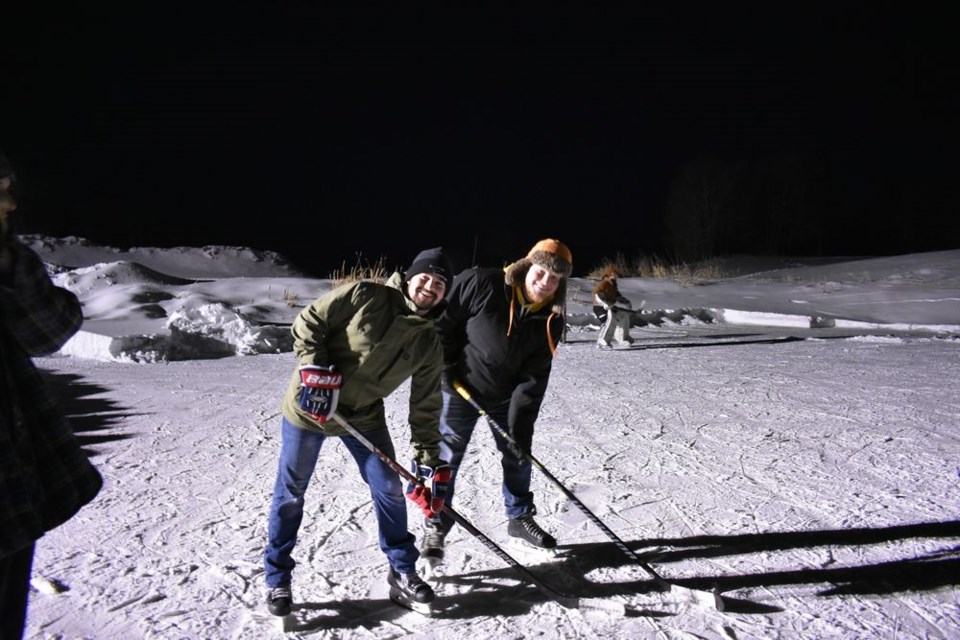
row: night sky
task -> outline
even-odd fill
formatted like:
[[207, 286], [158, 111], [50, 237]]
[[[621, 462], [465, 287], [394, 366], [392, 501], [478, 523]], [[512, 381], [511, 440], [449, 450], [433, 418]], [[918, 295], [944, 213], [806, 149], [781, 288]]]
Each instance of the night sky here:
[[275, 250], [314, 275], [324, 276], [345, 261], [385, 259], [388, 267], [403, 267], [419, 249], [442, 244], [454, 254], [458, 269], [475, 262], [491, 267], [519, 257], [540, 237], [557, 237], [571, 245], [578, 276], [619, 251], [628, 256], [668, 253], [663, 213], [683, 169], [707, 157], [725, 167], [749, 167], [756, 176], [782, 158], [800, 159], [804, 185], [822, 211], [803, 222], [818, 227], [818, 241], [793, 247], [804, 254], [873, 255], [959, 248], [957, 38], [946, 8], [895, 2], [751, 3], [521, 3], [454, 10], [461, 3], [341, 3], [354, 9], [315, 8], [322, 3], [265, 1], [256, 4], [136, 3], [165, 9], [90, 3], [43, 14], [36, 8], [5, 9], [0, 46], [5, 80], [0, 87], [0, 143], [19, 170], [19, 231], [78, 236], [117, 247], [225, 244]]

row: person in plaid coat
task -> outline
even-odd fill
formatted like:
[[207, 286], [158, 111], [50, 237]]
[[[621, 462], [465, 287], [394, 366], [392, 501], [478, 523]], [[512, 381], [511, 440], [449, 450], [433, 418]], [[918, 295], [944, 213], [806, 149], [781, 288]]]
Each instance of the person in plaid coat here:
[[10, 229], [10, 215], [17, 207], [11, 191], [14, 177], [10, 163], [0, 151], [0, 581], [0, 639], [22, 638], [26, 617], [29, 585], [35, 542], [47, 532], [66, 522], [98, 494], [103, 478], [87, 458], [59, 406], [31, 359], [54, 353], [80, 328], [83, 319], [81, 305], [73, 293], [53, 285], [39, 256], [18, 241]]

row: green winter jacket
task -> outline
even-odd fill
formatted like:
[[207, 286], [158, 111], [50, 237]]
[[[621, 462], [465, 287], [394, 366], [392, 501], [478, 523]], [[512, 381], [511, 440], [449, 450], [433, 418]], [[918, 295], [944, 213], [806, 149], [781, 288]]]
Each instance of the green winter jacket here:
[[433, 467], [440, 463], [438, 426], [441, 407], [440, 381], [442, 366], [442, 347], [433, 322], [443, 311], [445, 301], [434, 307], [427, 317], [417, 315], [415, 305], [404, 295], [402, 274], [394, 272], [385, 285], [364, 281], [341, 286], [320, 297], [299, 313], [291, 328], [294, 340], [294, 352], [298, 360], [281, 405], [283, 416], [297, 427], [337, 436], [346, 435], [346, 431], [332, 420], [320, 425], [301, 409], [298, 399], [300, 384], [299, 367], [307, 364], [334, 365], [344, 377], [336, 411], [361, 432], [387, 428], [383, 400], [410, 378], [409, 410], [410, 444], [419, 463]]

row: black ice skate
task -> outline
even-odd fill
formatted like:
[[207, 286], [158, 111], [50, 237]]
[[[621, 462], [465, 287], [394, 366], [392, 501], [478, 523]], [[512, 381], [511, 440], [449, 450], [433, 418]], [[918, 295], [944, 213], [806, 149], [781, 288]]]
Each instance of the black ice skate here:
[[556, 539], [540, 527], [535, 521], [531, 515], [525, 515], [509, 520], [508, 533], [511, 537], [520, 539], [530, 544], [531, 546], [544, 549], [551, 549], [556, 548], [557, 544]]
[[514, 548], [529, 556], [541, 557], [545, 559], [552, 558], [558, 555], [556, 547], [557, 543], [555, 538], [540, 527], [535, 521], [531, 514], [508, 520], [508, 534]]
[[444, 544], [446, 534], [441, 523], [426, 522], [423, 544], [420, 550], [421, 556], [426, 562], [431, 569], [436, 568], [442, 561], [444, 557]]
[[425, 615], [431, 615], [433, 609], [431, 604], [435, 598], [435, 594], [431, 586], [423, 581], [416, 572], [403, 574], [397, 572], [391, 567], [388, 573], [388, 582], [390, 586], [390, 599], [399, 605]]
[[267, 589], [266, 604], [270, 613], [276, 616], [286, 616], [291, 613], [292, 601], [292, 593], [289, 585], [282, 585]]

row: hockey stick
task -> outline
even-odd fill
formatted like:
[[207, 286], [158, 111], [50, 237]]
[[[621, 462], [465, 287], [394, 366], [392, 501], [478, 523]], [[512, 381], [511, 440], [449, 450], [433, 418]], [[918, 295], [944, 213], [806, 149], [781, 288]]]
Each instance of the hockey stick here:
[[[615, 601], [579, 598], [562, 593], [541, 580], [483, 533], [464, 517], [445, 504], [442, 511], [452, 517], [454, 521], [483, 543], [487, 548], [510, 565], [527, 580], [531, 582], [552, 599], [565, 608], [576, 609], [584, 608], [601, 610], [621, 616], [627, 614], [624, 605]], [[358, 430], [339, 414], [334, 411], [332, 418], [370, 451], [408, 482], [415, 483], [423, 483], [416, 476], [389, 456], [366, 438]]]
[[709, 596], [709, 603], [721, 611], [725, 608], [719, 593], [690, 589], [669, 581], [664, 578], [634, 552], [608, 527], [571, 491], [558, 480], [552, 473], [529, 452], [520, 452], [514, 438], [485, 411], [462, 384], [453, 380], [453, 387], [473, 408], [486, 418], [490, 425], [517, 450], [520, 455], [536, 467], [599, 528], [606, 534], [625, 555], [638, 565], [652, 577], [657, 588], [664, 592], [675, 590], [698, 602], [705, 602], [705, 596]]

